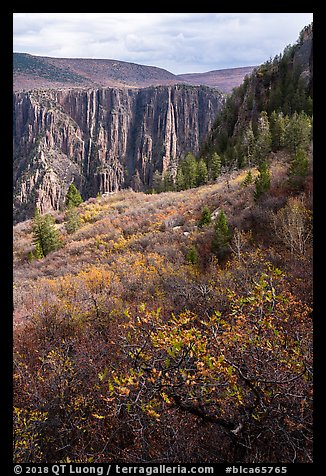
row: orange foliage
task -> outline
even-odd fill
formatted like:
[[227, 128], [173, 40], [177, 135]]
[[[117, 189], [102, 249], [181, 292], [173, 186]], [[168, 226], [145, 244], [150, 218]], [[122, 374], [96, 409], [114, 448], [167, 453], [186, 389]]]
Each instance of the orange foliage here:
[[[76, 232], [65, 236], [65, 247], [37, 262], [28, 263], [23, 248], [31, 246], [31, 236], [27, 225], [17, 227], [15, 247], [15, 315], [25, 319], [14, 331], [15, 462], [73, 462], [135, 461], [187, 463], [220, 462], [311, 462], [312, 440], [312, 366], [311, 275], [310, 247], [297, 257], [286, 250], [272, 233], [276, 200], [255, 205], [248, 189], [241, 188], [241, 180], [234, 176], [229, 191], [223, 192], [223, 182], [189, 191], [148, 196], [140, 193], [124, 192], [80, 205], [84, 223]], [[210, 253], [215, 222], [202, 229], [196, 228], [202, 209], [208, 203], [211, 211], [223, 208], [234, 234], [228, 259], [222, 264]], [[190, 265], [185, 258], [191, 246], [197, 249], [200, 262]], [[277, 168], [277, 196], [282, 196], [281, 175]]]

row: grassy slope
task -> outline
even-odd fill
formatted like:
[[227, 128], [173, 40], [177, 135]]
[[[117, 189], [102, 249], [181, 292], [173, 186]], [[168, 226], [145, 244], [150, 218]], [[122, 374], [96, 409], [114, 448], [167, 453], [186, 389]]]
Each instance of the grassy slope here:
[[[44, 278], [53, 278], [76, 273], [88, 266], [98, 264], [112, 268], [121, 257], [130, 253], [138, 253], [144, 257], [150, 251], [161, 257], [172, 266], [181, 268], [186, 265], [185, 256], [190, 247], [194, 244], [202, 248], [201, 270], [204, 269], [211, 255], [210, 246], [213, 230], [213, 224], [201, 230], [197, 226], [203, 207], [207, 205], [212, 212], [222, 210], [226, 213], [230, 225], [246, 231], [255, 226], [257, 234], [255, 239], [270, 240], [268, 233], [262, 235], [263, 223], [266, 218], [261, 206], [254, 203], [253, 197], [254, 183], [245, 188], [241, 185], [248, 170], [244, 170], [220, 177], [216, 183], [177, 193], [173, 192], [154, 195], [124, 191], [109, 196], [89, 200], [80, 206], [79, 212], [83, 220], [82, 227], [70, 236], [66, 233], [63, 221], [65, 216], [62, 212], [55, 216], [64, 241], [64, 247], [40, 261], [28, 262], [28, 252], [33, 249], [31, 229], [31, 221], [22, 222], [14, 227], [14, 272], [16, 311], [17, 320], [29, 310], [22, 310], [26, 305], [20, 306], [23, 294], [29, 294], [30, 286]], [[279, 192], [280, 185], [286, 180], [287, 156], [280, 152], [272, 163], [272, 183], [275, 190], [271, 194], [267, 207], [276, 208], [285, 204], [287, 191]], [[252, 168], [253, 176], [257, 176], [257, 170]]]
[[[88, 201], [78, 208], [84, 224], [72, 235], [65, 234], [62, 213], [55, 216], [62, 235], [64, 247], [41, 260], [28, 263], [27, 254], [32, 248], [31, 222], [20, 223], [14, 227], [15, 380], [15, 461], [72, 462], [134, 461], [187, 463], [236, 461], [249, 462], [310, 462], [311, 444], [311, 323], [307, 316], [311, 305], [311, 249], [308, 244], [304, 256], [293, 257], [274, 234], [272, 214], [285, 205], [289, 197], [286, 185], [287, 155], [279, 152], [272, 160], [272, 187], [269, 195], [255, 204], [253, 197], [254, 184], [242, 187], [246, 170], [223, 176], [214, 184], [182, 192], [151, 195], [127, 191]], [[217, 262], [210, 252], [215, 222], [203, 228], [196, 227], [205, 205], [213, 212], [224, 211], [234, 232], [236, 227], [247, 233], [242, 236], [241, 257], [231, 251], [224, 262]], [[235, 368], [239, 365], [252, 376], [259, 375], [259, 397], [240, 375], [231, 373], [224, 353]], [[164, 362], [170, 362], [164, 386], [138, 367], [161, 368]], [[213, 339], [209, 328], [216, 325], [216, 312], [222, 315], [224, 331]], [[199, 265], [189, 264], [184, 257], [193, 245], [199, 252]], [[308, 210], [311, 198], [311, 173], [302, 197]], [[147, 346], [142, 365], [129, 349], [142, 349]], [[242, 418], [245, 427], [236, 442], [231, 435]], [[173, 362], [170, 348], [181, 337], [181, 346]], [[228, 429], [214, 422], [217, 409]], [[190, 338], [195, 355], [189, 357], [187, 347]], [[158, 388], [166, 390], [159, 402]], [[224, 385], [219, 386], [220, 379], [226, 379]], [[151, 335], [153, 346], [148, 348]], [[186, 382], [179, 388], [180, 379]]]
[[[145, 241], [154, 242], [160, 253], [159, 245], [174, 242], [175, 246], [184, 252], [200, 232], [197, 227], [202, 208], [208, 204], [211, 210], [223, 209], [229, 217], [236, 214], [235, 208], [241, 208], [241, 214], [245, 214], [253, 204], [252, 199], [252, 186], [245, 191], [240, 185], [246, 174], [246, 170], [232, 174], [229, 183], [229, 189], [224, 176], [220, 178], [217, 183], [177, 193], [171, 192], [155, 195], [125, 191], [95, 199], [91, 199], [79, 206], [79, 212], [83, 219], [82, 227], [71, 235], [66, 234], [63, 222], [57, 225], [64, 238], [65, 246], [61, 249], [40, 261], [28, 262], [27, 255], [33, 248], [31, 228], [31, 220], [20, 223], [14, 227], [14, 261], [16, 289], [29, 284], [44, 277], [56, 277], [72, 273], [77, 273], [86, 266], [100, 262], [109, 265], [124, 252], [138, 248], [142, 253], [146, 253]], [[63, 213], [54, 215], [57, 222], [62, 222], [64, 218]], [[258, 172], [253, 170], [253, 176]]]

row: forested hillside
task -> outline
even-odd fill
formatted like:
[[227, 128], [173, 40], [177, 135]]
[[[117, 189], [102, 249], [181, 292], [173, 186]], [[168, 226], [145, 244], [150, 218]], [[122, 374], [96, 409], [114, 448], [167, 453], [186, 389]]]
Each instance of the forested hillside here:
[[211, 130], [199, 153], [195, 155], [191, 152], [179, 160], [177, 169], [173, 168], [167, 169], [161, 174], [156, 170], [153, 180], [153, 192], [182, 190], [205, 184], [215, 180], [221, 173], [254, 165], [264, 167], [269, 153], [287, 149], [294, 157], [298, 153], [306, 163], [308, 157], [302, 155], [309, 145], [312, 138], [312, 129], [313, 95], [312, 82], [313, 78], [312, 53], [313, 28], [312, 24], [303, 29], [296, 44], [287, 46], [282, 54], [276, 56], [254, 70], [251, 75], [246, 76], [241, 86], [235, 89], [226, 99], [225, 105], [219, 113]]
[[69, 187], [62, 209], [46, 215], [36, 212], [34, 218], [14, 226], [14, 453], [16, 462], [218, 463], [311, 463], [313, 459], [313, 404], [312, 183], [312, 75], [311, 50], [312, 26], [301, 32], [298, 43], [257, 69], [228, 99], [224, 110], [218, 115], [212, 134], [198, 157], [188, 154], [173, 174], [156, 175], [150, 194], [126, 190], [83, 200], [75, 185]]
[[[223, 162], [229, 166], [243, 166], [251, 162], [252, 142], [260, 140], [262, 114], [271, 121], [272, 133], [281, 135], [287, 124], [289, 118], [296, 114], [312, 116], [313, 76], [312, 56], [313, 28], [312, 24], [303, 29], [296, 44], [287, 46], [282, 53], [267, 61], [262, 65], [255, 69], [253, 73], [245, 78], [243, 84], [234, 90], [227, 100], [224, 109], [218, 116], [209, 138], [202, 151], [208, 163], [213, 152], [216, 152], [222, 156]], [[274, 151], [283, 145], [282, 138], [274, 138], [272, 147]]]

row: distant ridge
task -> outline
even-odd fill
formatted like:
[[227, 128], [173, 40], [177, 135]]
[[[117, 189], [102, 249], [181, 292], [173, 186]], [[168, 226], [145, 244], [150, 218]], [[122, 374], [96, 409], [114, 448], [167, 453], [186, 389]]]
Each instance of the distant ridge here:
[[171, 73], [163, 69], [152, 66], [147, 66], [121, 61], [109, 59], [60, 58], [35, 56], [24, 53], [14, 53], [13, 57], [14, 77], [14, 90], [41, 88], [74, 87], [143, 87], [160, 84], [164, 85], [184, 82]]
[[177, 77], [190, 83], [194, 85], [205, 85], [211, 87], [216, 87], [223, 91], [223, 92], [230, 93], [234, 87], [239, 86], [242, 82], [245, 76], [251, 73], [256, 66], [248, 66], [246, 67], [240, 67], [227, 69], [215, 70], [210, 71], [202, 73], [189, 73], [177, 75]]
[[159, 85], [187, 84], [192, 85], [202, 85], [220, 89], [223, 92], [229, 92], [236, 86], [241, 84], [245, 75], [250, 73], [254, 67], [244, 67], [210, 71], [206, 73], [191, 73], [176, 75], [162, 68], [111, 59], [63, 58], [56, 58], [32, 55], [25, 53], [13, 53], [13, 85], [14, 91], [29, 90], [43, 88], [47, 89], [66, 88], [111, 87], [117, 87], [138, 88]]

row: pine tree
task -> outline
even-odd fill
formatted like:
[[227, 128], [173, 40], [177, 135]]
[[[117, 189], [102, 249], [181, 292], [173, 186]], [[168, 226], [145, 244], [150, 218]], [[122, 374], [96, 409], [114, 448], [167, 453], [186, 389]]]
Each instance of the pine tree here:
[[268, 164], [265, 160], [258, 168], [259, 174], [256, 179], [255, 182], [254, 200], [256, 201], [257, 200], [270, 189], [271, 182], [270, 177], [270, 173]]
[[73, 183], [71, 183], [68, 190], [66, 197], [65, 203], [67, 208], [76, 207], [78, 207], [83, 201], [82, 197], [81, 197], [80, 193], [76, 187]]
[[295, 112], [291, 117], [287, 126], [285, 133], [285, 145], [291, 152], [295, 154], [299, 149], [307, 149], [310, 143], [311, 135], [311, 119], [303, 111], [299, 114]]
[[218, 256], [222, 258], [226, 253], [230, 247], [228, 245], [232, 237], [232, 235], [229, 229], [228, 222], [225, 214], [222, 210], [218, 217], [215, 227], [215, 234], [212, 243], [212, 251]]
[[196, 184], [197, 186], [204, 185], [208, 180], [208, 172], [207, 167], [205, 162], [202, 157], [197, 164], [196, 179]]
[[240, 135], [239, 136], [235, 142], [234, 147], [234, 158], [236, 165], [237, 168], [240, 169], [246, 166], [248, 161], [246, 154], [246, 148], [244, 145]]
[[259, 164], [265, 161], [269, 152], [271, 151], [271, 136], [269, 122], [268, 117], [266, 111], [262, 111], [259, 118], [258, 125], [258, 136], [256, 142], [253, 156], [255, 163]]
[[36, 257], [33, 251], [29, 251], [28, 254], [28, 261], [31, 262], [36, 258]]
[[274, 151], [278, 150], [282, 147], [284, 146], [285, 138], [285, 121], [284, 117], [282, 113], [278, 113], [274, 110], [271, 115], [270, 120], [271, 143], [272, 149]]
[[42, 259], [44, 256], [43, 250], [41, 245], [40, 242], [36, 242], [35, 244], [34, 257], [37, 259]]
[[61, 243], [57, 229], [55, 228], [53, 216], [49, 215], [41, 215], [37, 209], [34, 217], [32, 226], [33, 234], [33, 242], [35, 246], [35, 251], [34, 253], [36, 258], [40, 259], [42, 258], [51, 252], [56, 250], [61, 247]]
[[67, 210], [67, 211], [65, 215], [65, 227], [68, 233], [70, 234], [75, 232], [81, 225], [81, 219], [76, 207], [72, 207]]
[[173, 191], [174, 187], [173, 179], [172, 178], [171, 174], [168, 170], [164, 172], [163, 177], [163, 191], [166, 192]]
[[192, 153], [188, 153], [185, 158], [182, 162], [181, 164], [182, 170], [184, 176], [185, 186], [186, 189], [193, 188], [196, 186], [197, 178], [197, 162], [193, 154]]
[[221, 172], [221, 157], [215, 152], [214, 152], [211, 157], [209, 174], [211, 179], [214, 180], [215, 180], [220, 176]]
[[277, 82], [276, 84], [272, 85], [272, 88], [270, 92], [269, 102], [268, 109], [270, 111], [277, 110], [282, 107], [282, 95], [281, 84]]
[[181, 165], [179, 165], [177, 171], [175, 184], [176, 188], [177, 191], [181, 191], [185, 189], [185, 181]]
[[253, 182], [253, 178], [251, 170], [250, 169], [247, 173], [245, 178], [242, 183], [242, 186], [246, 187], [252, 183]]
[[202, 227], [211, 223], [212, 218], [211, 217], [211, 213], [208, 207], [206, 206], [205, 206], [202, 211], [202, 214], [200, 220], [198, 224], [199, 227]]
[[310, 95], [306, 99], [305, 104], [304, 111], [308, 116], [312, 116], [313, 114], [313, 101]]
[[198, 254], [197, 250], [193, 245], [188, 251], [186, 257], [186, 261], [194, 265], [196, 265], [197, 264], [199, 259], [198, 258]]
[[308, 155], [303, 149], [299, 149], [296, 153], [291, 163], [289, 168], [288, 175], [289, 183], [292, 189], [297, 190], [297, 191], [301, 189], [303, 185], [305, 177], [307, 176], [308, 170]]
[[250, 121], [248, 128], [245, 133], [244, 136], [244, 145], [246, 156], [246, 160], [249, 166], [251, 166], [253, 160], [255, 148], [255, 144], [256, 140], [253, 132], [252, 125], [252, 121]]

